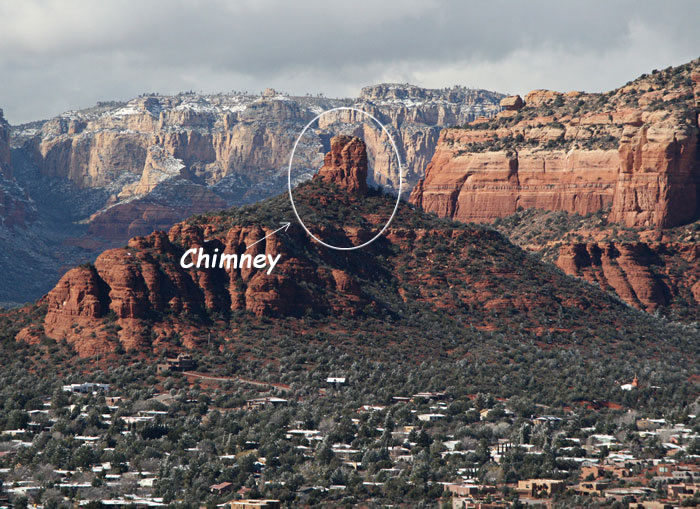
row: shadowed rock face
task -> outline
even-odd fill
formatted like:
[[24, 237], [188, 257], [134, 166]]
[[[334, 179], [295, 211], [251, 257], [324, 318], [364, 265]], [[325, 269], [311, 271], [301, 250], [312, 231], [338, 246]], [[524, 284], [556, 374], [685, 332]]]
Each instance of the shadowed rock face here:
[[18, 187], [14, 178], [11, 162], [10, 139], [10, 126], [4, 118], [2, 109], [0, 109], [0, 227], [7, 227], [11, 229], [23, 226], [34, 219], [34, 212], [24, 191]]
[[331, 138], [331, 150], [324, 156], [324, 164], [314, 179], [332, 183], [345, 190], [352, 193], [364, 194], [367, 190], [367, 153], [365, 144], [360, 138], [344, 135]]

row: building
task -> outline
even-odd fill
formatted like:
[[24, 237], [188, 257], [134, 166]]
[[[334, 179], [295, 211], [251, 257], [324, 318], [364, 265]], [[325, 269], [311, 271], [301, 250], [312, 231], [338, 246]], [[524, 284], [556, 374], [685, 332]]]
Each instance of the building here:
[[605, 490], [610, 487], [610, 483], [607, 481], [583, 481], [574, 489], [577, 494], [589, 496], [602, 496]]
[[476, 500], [472, 498], [456, 496], [452, 498], [452, 509], [504, 509], [510, 506], [510, 503], [500, 502], [487, 502]]
[[564, 491], [566, 487], [564, 480], [544, 479], [529, 479], [518, 481], [517, 492], [537, 498], [547, 498], [556, 493], [560, 493]]
[[257, 398], [246, 401], [246, 409], [258, 409], [263, 407], [269, 404], [276, 405], [280, 405], [285, 404], [289, 401], [281, 398], [273, 397], [265, 397], [261, 398]]
[[157, 373], [160, 374], [169, 371], [179, 371], [179, 372], [191, 370], [196, 368], [197, 364], [196, 362], [189, 354], [181, 353], [175, 358], [169, 358], [163, 363], [159, 363], [157, 366]]
[[90, 383], [84, 383], [82, 384], [75, 384], [65, 385], [62, 387], [64, 392], [87, 394], [99, 391], [109, 391], [110, 387], [110, 384]]
[[346, 378], [344, 377], [327, 377], [326, 382], [330, 384], [341, 385], [345, 385], [346, 383]]
[[628, 384], [624, 384], [620, 386], [620, 390], [630, 391], [638, 387], [639, 385], [639, 381], [637, 376], [635, 374], [635, 376], [632, 382]]
[[484, 498], [488, 495], [496, 494], [497, 490], [496, 486], [492, 485], [486, 485], [467, 483], [462, 484], [446, 484], [445, 489], [455, 495], [463, 497], [480, 498]]
[[445, 414], [435, 413], [430, 413], [428, 414], [419, 414], [418, 417], [419, 420], [425, 422], [433, 422], [443, 418], [447, 416]]
[[215, 484], [210, 486], [210, 492], [216, 494], [220, 495], [226, 493], [231, 492], [233, 488], [233, 484], [230, 482], [221, 482], [223, 483]]
[[280, 501], [276, 500], [266, 499], [268, 500], [260, 499], [244, 499], [242, 500], [233, 500], [228, 503], [230, 509], [280, 509]]
[[615, 488], [606, 490], [604, 496], [617, 501], [632, 500], [636, 501], [641, 498], [654, 495], [655, 491], [654, 489], [642, 486], [635, 487]]
[[411, 399], [413, 401], [424, 399], [427, 400], [442, 400], [446, 399], [446, 392], [420, 392], [413, 395]]
[[660, 501], [642, 501], [640, 502], [633, 502], [629, 504], [629, 509], [672, 509], [677, 506], [674, 504], [669, 503]]

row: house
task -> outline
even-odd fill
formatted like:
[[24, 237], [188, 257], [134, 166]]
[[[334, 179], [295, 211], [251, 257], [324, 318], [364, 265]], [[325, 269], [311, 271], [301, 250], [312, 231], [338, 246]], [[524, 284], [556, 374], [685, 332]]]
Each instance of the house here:
[[75, 384], [65, 385], [61, 388], [66, 392], [86, 394], [95, 392], [100, 391], [107, 391], [111, 388], [109, 384], [92, 383], [85, 383], [81, 384]]
[[605, 490], [609, 488], [610, 484], [608, 481], [585, 481], [580, 483], [574, 490], [577, 494], [591, 496], [602, 496]]
[[258, 398], [247, 400], [245, 407], [250, 410], [254, 409], [258, 409], [270, 404], [274, 406], [285, 404], [289, 401], [281, 398], [273, 397], [264, 397], [262, 398]]
[[462, 497], [456, 496], [452, 498], [452, 509], [504, 509], [510, 506], [510, 503], [500, 502], [488, 502], [476, 500], [470, 497]]
[[620, 385], [620, 389], [626, 391], [630, 391], [637, 388], [639, 384], [638, 376], [637, 378], [636, 374], [632, 382], [627, 384]]
[[639, 498], [654, 494], [655, 490], [647, 487], [640, 486], [638, 487], [615, 488], [606, 490], [604, 496], [618, 501], [622, 501], [626, 499], [632, 499], [636, 501]]
[[286, 438], [298, 437], [302, 437], [308, 439], [312, 439], [320, 435], [320, 431], [318, 430], [295, 429], [291, 429], [286, 432]]
[[537, 498], [547, 498], [556, 493], [560, 493], [564, 491], [566, 486], [564, 480], [544, 479], [529, 479], [518, 481], [516, 491]]
[[363, 413], [379, 411], [383, 411], [386, 407], [383, 405], [362, 405], [358, 410], [359, 413]]
[[607, 472], [611, 473], [614, 478], [625, 478], [630, 476], [630, 470], [622, 466], [612, 465], [585, 465], [581, 467], [580, 479], [585, 480], [598, 480], [604, 476], [606, 471]]
[[169, 358], [163, 363], [159, 363], [157, 366], [157, 373], [159, 374], [170, 371], [176, 371], [180, 372], [195, 369], [197, 365], [196, 361], [188, 354], [182, 353], [175, 358]]
[[693, 497], [695, 494], [700, 493], [700, 485], [695, 483], [691, 484], [685, 483], [681, 483], [679, 484], [668, 484], [667, 489], [669, 498], [676, 499], [684, 499]]
[[434, 400], [442, 400], [446, 398], [446, 392], [420, 392], [413, 395], [411, 399], [414, 401], [419, 399]]
[[651, 500], [649, 501], [633, 502], [628, 505], [629, 509], [673, 509], [677, 505], [659, 501], [655, 501]]
[[230, 509], [276, 509], [280, 508], [280, 500], [248, 499], [243, 500], [233, 500], [228, 503]]
[[667, 423], [666, 422], [665, 419], [656, 419], [645, 418], [636, 420], [636, 426], [639, 431], [654, 431], [660, 428]]
[[223, 483], [215, 484], [210, 486], [210, 492], [219, 495], [226, 493], [231, 492], [233, 488], [233, 484], [230, 482], [221, 482]]
[[496, 486], [490, 485], [484, 485], [469, 483], [464, 483], [462, 484], [446, 484], [445, 489], [455, 495], [466, 497], [485, 497], [490, 494], [495, 494], [497, 490]]
[[420, 414], [417, 416], [420, 421], [427, 422], [433, 422], [443, 418], [447, 416], [445, 414], [435, 413], [429, 413], [427, 414]]
[[334, 444], [331, 448], [334, 454], [342, 460], [346, 461], [350, 461], [354, 456], [361, 454], [362, 451], [356, 449], [352, 449], [350, 445], [344, 444]]

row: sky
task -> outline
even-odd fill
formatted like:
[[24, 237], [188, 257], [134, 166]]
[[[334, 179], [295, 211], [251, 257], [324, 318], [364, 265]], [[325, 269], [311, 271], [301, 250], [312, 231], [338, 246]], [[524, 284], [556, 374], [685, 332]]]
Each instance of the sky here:
[[67, 110], [88, 107], [101, 100], [127, 100], [145, 92], [172, 93], [190, 90], [206, 93], [236, 91], [258, 92], [268, 87], [295, 95], [322, 93], [330, 97], [355, 97], [363, 86], [383, 82], [396, 82], [438, 88], [460, 85], [522, 95], [533, 89], [603, 91], [615, 88], [645, 72], [687, 62], [700, 56], [700, 4], [698, 0], [655, 1], [637, 0], [597, 1], [533, 0], [529, 1], [345, 0], [228, 0], [114, 0], [0, 0], [0, 106], [12, 125], [51, 117]]

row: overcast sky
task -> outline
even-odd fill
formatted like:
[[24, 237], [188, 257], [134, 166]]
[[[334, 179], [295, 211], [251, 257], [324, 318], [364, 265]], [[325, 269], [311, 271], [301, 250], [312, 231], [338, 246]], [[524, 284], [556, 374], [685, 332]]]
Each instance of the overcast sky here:
[[362, 86], [380, 82], [407, 82], [428, 87], [443, 87], [457, 84], [509, 93], [525, 93], [532, 88], [597, 91], [612, 89], [649, 70], [680, 64], [700, 56], [700, 0], [669, 1], [496, 1], [366, 0], [316, 1], [262, 0], [224, 1], [122, 0], [116, 1], [0, 0], [0, 105], [11, 124], [47, 118], [66, 110], [89, 106], [100, 100], [125, 100], [144, 92], [175, 93], [186, 90], [209, 92], [237, 90], [259, 91], [269, 86], [292, 94], [323, 93], [328, 96], [356, 96]]

